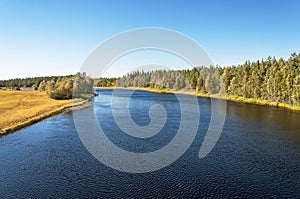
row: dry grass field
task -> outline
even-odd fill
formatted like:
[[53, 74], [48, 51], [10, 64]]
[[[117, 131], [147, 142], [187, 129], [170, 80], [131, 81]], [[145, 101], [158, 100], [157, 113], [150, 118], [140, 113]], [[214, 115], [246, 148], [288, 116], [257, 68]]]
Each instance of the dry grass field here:
[[0, 134], [8, 133], [37, 122], [41, 120], [56, 114], [60, 113], [66, 109], [71, 107], [74, 105], [81, 105], [87, 102], [80, 99], [74, 101], [72, 100], [54, 100], [49, 98], [44, 92], [34, 91], [10, 91], [0, 91]]

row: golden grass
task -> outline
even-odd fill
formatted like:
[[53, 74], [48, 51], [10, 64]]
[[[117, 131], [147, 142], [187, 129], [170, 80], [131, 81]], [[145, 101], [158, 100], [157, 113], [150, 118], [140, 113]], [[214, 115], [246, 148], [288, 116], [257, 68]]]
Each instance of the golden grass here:
[[168, 89], [156, 89], [154, 88], [136, 87], [95, 87], [95, 89], [120, 89], [135, 90], [139, 90], [152, 92], [161, 93], [172, 93], [179, 94], [194, 95], [200, 97], [222, 99], [235, 102], [253, 104], [260, 105], [269, 106], [287, 109], [294, 111], [300, 111], [300, 106], [298, 105], [292, 105], [264, 100], [251, 98], [247, 98], [230, 95], [218, 95], [220, 94], [212, 95], [193, 91], [189, 91], [183, 90], [175, 91]]
[[44, 92], [34, 91], [0, 91], [0, 134], [8, 133], [37, 122], [41, 120], [54, 115], [62, 112], [66, 109], [75, 106], [82, 105], [88, 101], [86, 100], [77, 99], [75, 100], [54, 100], [49, 98]]

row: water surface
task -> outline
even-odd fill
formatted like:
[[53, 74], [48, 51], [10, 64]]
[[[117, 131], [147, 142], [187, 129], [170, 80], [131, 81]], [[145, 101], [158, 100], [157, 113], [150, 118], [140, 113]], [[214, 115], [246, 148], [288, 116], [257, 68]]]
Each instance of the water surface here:
[[[131, 198], [200, 197], [252, 197], [269, 198], [273, 197], [290, 198], [300, 198], [300, 156], [300, 113], [268, 107], [227, 102], [227, 116], [222, 134], [214, 149], [203, 159], [198, 158], [199, 150], [208, 127], [210, 116], [210, 99], [198, 98], [201, 111], [201, 119], [197, 136], [189, 149], [174, 163], [160, 170], [149, 173], [137, 174], [123, 173], [110, 168], [97, 161], [85, 148], [81, 142], [74, 125], [72, 114], [68, 113], [59, 115], [9, 135], [0, 138], [0, 198], [14, 198], [18, 197], [33, 198], [47, 198], [66, 197], [70, 198], [103, 197]], [[165, 107], [168, 115], [167, 122], [161, 132], [151, 138], [141, 139], [132, 137], [122, 132], [113, 120], [110, 104], [112, 90], [98, 91], [100, 95], [95, 98], [94, 108], [100, 124], [112, 142], [123, 149], [134, 152], [148, 152], [158, 150], [172, 140], [178, 129], [180, 117], [180, 107], [175, 96], [170, 94], [159, 94], [141, 91], [136, 91], [130, 101], [130, 112], [135, 122], [140, 125], [146, 125], [151, 121], [148, 114], [150, 106], [157, 103]], [[123, 96], [119, 96], [120, 100], [126, 96], [126, 90]]]

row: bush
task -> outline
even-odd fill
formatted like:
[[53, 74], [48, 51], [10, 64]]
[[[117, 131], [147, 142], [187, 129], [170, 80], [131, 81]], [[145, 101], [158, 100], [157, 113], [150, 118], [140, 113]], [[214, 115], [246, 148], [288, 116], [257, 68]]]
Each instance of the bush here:
[[83, 74], [77, 73], [75, 76], [59, 78], [55, 81], [54, 79], [50, 81], [46, 82], [41, 82], [39, 86], [41, 90], [45, 90], [49, 97], [53, 99], [61, 100], [66, 99], [72, 99], [72, 97], [81, 97], [85, 96], [85, 98], [87, 94], [92, 94], [94, 93], [93, 88], [93, 80], [84, 73]]

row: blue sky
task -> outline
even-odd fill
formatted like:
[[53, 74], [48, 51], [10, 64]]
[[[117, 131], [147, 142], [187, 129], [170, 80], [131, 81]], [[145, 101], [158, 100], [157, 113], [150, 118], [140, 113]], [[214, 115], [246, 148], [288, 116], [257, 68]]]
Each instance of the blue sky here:
[[292, 52], [300, 52], [300, 28], [299, 24], [300, 14], [299, 10], [300, 0], [276, 0], [272, 1], [264, 0], [198, 0], [194, 1], [156, 0], [99, 0], [95, 1], [42, 0], [0, 0], [0, 79], [6, 79], [19, 77], [72, 74], [77, 72], [89, 54], [102, 42], [114, 35], [126, 30], [145, 27], [159, 27], [171, 29], [181, 32], [197, 41], [206, 51], [216, 64], [223, 66], [241, 64], [246, 60], [255, 60], [265, 58], [269, 55], [279, 57], [288, 58]]

